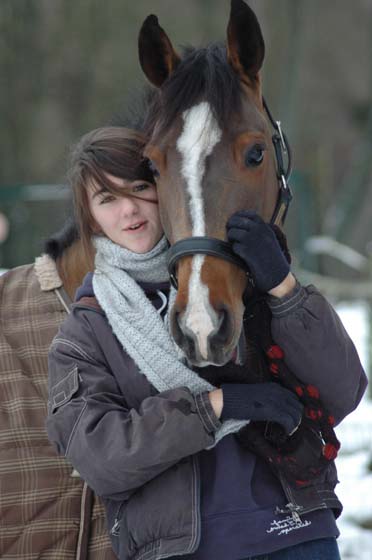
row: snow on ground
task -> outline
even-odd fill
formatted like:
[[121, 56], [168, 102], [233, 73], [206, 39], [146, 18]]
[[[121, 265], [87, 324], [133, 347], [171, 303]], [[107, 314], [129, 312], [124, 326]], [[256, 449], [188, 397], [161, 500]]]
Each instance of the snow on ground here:
[[[372, 531], [359, 525], [367, 522], [372, 528], [372, 402], [366, 395], [355, 412], [349, 415], [336, 430], [342, 446], [337, 465], [340, 482], [337, 487], [336, 491], [344, 506], [344, 510], [338, 522], [341, 534], [338, 540], [341, 554], [342, 560], [372, 560]], [[368, 317], [366, 305], [362, 302], [350, 304], [343, 304], [335, 306], [359, 353], [363, 366], [368, 370], [368, 336]]]
[[367, 304], [363, 301], [354, 301], [356, 302], [338, 303], [335, 307], [346, 329], [353, 341], [356, 347], [362, 363], [366, 370], [368, 370], [369, 349], [368, 348], [369, 343], [368, 320], [368, 309]]

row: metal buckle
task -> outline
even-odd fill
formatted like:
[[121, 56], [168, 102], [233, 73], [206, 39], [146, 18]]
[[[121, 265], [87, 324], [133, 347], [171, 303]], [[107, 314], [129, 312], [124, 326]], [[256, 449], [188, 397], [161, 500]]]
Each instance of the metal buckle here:
[[287, 149], [283, 134], [281, 127], [281, 121], [276, 121], [276, 123], [280, 138], [282, 147], [284, 152], [287, 153]]
[[280, 177], [281, 184], [283, 189], [286, 190], [288, 190], [288, 184], [284, 175], [282, 174]]

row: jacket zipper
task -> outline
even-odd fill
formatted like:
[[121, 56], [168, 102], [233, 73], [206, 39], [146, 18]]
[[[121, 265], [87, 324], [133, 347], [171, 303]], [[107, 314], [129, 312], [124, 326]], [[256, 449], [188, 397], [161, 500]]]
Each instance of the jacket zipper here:
[[198, 456], [194, 455], [191, 460], [192, 468], [193, 486], [192, 490], [194, 494], [195, 503], [191, 506], [194, 507], [196, 523], [195, 522], [196, 527], [195, 534], [191, 542], [188, 550], [186, 554], [193, 552], [198, 548], [200, 542], [201, 534], [201, 527], [200, 494], [200, 468]]
[[114, 523], [110, 531], [110, 534], [114, 536], [119, 536], [120, 530], [121, 512], [124, 506], [124, 502], [122, 502], [119, 507], [117, 511], [115, 516]]
[[280, 475], [279, 475], [282, 486], [287, 498], [289, 501], [284, 508], [277, 506], [275, 513], [291, 513], [293, 520], [297, 523], [301, 522], [300, 516], [320, 509], [327, 509], [327, 504], [323, 503], [313, 507], [306, 508], [296, 503], [290, 488], [285, 479]]

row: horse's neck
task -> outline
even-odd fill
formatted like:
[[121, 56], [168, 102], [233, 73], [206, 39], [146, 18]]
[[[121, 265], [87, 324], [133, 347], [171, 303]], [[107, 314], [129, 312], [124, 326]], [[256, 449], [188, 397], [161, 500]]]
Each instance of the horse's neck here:
[[64, 250], [63, 254], [57, 258], [56, 264], [59, 275], [63, 283], [63, 286], [69, 296], [73, 300], [76, 290], [81, 284], [85, 275], [94, 268], [94, 253], [93, 248], [91, 254], [87, 255], [84, 250], [80, 240], [76, 240], [71, 246]]

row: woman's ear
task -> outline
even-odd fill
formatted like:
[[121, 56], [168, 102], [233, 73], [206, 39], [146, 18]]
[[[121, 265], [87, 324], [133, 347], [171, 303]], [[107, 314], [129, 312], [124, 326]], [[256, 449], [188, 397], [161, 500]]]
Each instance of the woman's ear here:
[[92, 236], [93, 235], [104, 235], [104, 233], [102, 229], [92, 216], [91, 217], [89, 227]]

